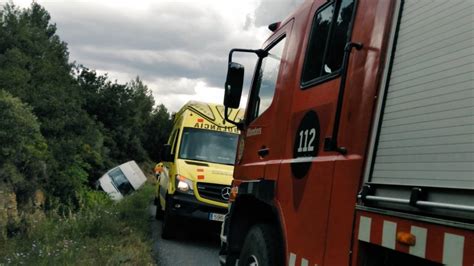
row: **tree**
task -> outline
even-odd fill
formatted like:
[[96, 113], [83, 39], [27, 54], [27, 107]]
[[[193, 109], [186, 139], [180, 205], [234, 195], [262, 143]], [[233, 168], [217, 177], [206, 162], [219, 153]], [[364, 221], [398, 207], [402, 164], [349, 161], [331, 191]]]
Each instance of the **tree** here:
[[[106, 75], [99, 75], [95, 71], [79, 65], [70, 64], [67, 46], [56, 34], [56, 26], [50, 22], [50, 15], [44, 8], [34, 2], [29, 8], [21, 10], [10, 4], [5, 5], [0, 12], [0, 87], [6, 91], [4, 98], [13, 98], [14, 106], [22, 106], [13, 111], [15, 119], [8, 120], [10, 124], [2, 126], [22, 129], [26, 128], [23, 119], [32, 123], [27, 135], [12, 136], [13, 131], [2, 131], [4, 140], [17, 137], [23, 139], [30, 136], [39, 146], [19, 141], [14, 148], [9, 146], [1, 147], [5, 152], [2, 164], [4, 182], [19, 184], [27, 184], [22, 181], [31, 178], [38, 180], [40, 172], [44, 181], [40, 183], [50, 195], [58, 199], [61, 206], [79, 208], [79, 198], [82, 192], [88, 189], [87, 183], [92, 184], [109, 168], [129, 160], [144, 161], [158, 158], [159, 148], [167, 139], [171, 122], [166, 108], [162, 105], [154, 109], [154, 101], [150, 90], [138, 77], [125, 85], [110, 81]], [[41, 152], [37, 160], [31, 159], [37, 150]], [[19, 149], [19, 147], [38, 147], [38, 149]], [[19, 153], [12, 154], [13, 149], [17, 149]], [[36, 166], [33, 161], [42, 162]]]
[[78, 82], [82, 89], [82, 93], [86, 101], [85, 108], [92, 117], [103, 126], [102, 131], [105, 138], [105, 145], [108, 149], [108, 154], [111, 161], [115, 164], [122, 163], [131, 159], [138, 161], [144, 161], [150, 159], [146, 148], [148, 135], [147, 127], [151, 122], [154, 103], [153, 97], [150, 90], [138, 77], [126, 84], [113, 83], [107, 80], [107, 76], [100, 76], [94, 71], [81, 66], [77, 68], [76, 72]]
[[161, 161], [161, 149], [165, 143], [167, 143], [168, 138], [171, 131], [172, 126], [172, 122], [170, 114], [167, 109], [163, 104], [159, 104], [153, 111], [150, 119], [147, 125], [145, 130], [146, 134], [145, 147], [151, 159], [156, 162]]
[[0, 90], [0, 184], [13, 188], [21, 202], [26, 201], [36, 188], [39, 182], [45, 181], [46, 175], [46, 169], [45, 160], [47, 156], [47, 144], [40, 132], [40, 126], [30, 107], [23, 103], [20, 99], [15, 97], [3, 90]]
[[47, 141], [51, 157], [47, 160], [49, 178], [45, 186], [50, 194], [58, 198], [64, 203], [68, 204], [77, 202], [77, 193], [87, 181], [91, 169], [102, 164], [103, 145], [104, 139], [94, 120], [82, 108], [84, 101], [80, 93], [80, 88], [72, 75], [72, 65], [68, 63], [69, 57], [66, 43], [62, 42], [56, 34], [56, 26], [50, 23], [50, 17], [47, 11], [38, 4], [34, 3], [29, 8], [21, 11], [12, 5], [7, 4], [0, 16], [0, 86], [29, 105], [39, 121], [41, 133]]

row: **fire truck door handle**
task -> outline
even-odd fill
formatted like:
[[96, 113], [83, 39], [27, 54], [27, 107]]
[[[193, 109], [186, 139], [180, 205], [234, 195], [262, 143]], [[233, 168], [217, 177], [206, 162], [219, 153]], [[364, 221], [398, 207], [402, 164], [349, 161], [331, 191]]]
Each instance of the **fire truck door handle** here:
[[264, 146], [262, 146], [262, 148], [258, 150], [258, 154], [261, 158], [266, 157], [269, 153], [269, 148], [268, 148]]

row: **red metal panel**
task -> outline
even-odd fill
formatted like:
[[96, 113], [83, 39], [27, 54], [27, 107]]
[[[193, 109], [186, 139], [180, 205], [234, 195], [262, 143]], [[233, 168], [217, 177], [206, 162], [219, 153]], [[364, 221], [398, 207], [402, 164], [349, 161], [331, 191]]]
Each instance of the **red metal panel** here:
[[472, 234], [465, 239], [464, 252], [463, 250], [464, 256], [464, 265], [466, 266], [470, 266], [474, 265], [474, 235]]
[[332, 160], [324, 161], [320, 160], [312, 164], [313, 171], [306, 177], [302, 179], [296, 179], [291, 177], [291, 170], [288, 164], [283, 164], [279, 174], [287, 178], [280, 178], [278, 183], [277, 194], [282, 210], [281, 214], [285, 224], [286, 229], [287, 247], [288, 252], [297, 254], [299, 258], [304, 258], [308, 260], [311, 265], [317, 264], [322, 266], [326, 242], [328, 214], [328, 208], [330, 200], [331, 180], [334, 164]]
[[439, 243], [443, 243], [443, 236], [444, 235], [439, 232], [434, 232], [432, 229], [431, 231], [427, 236], [427, 242], [426, 257], [428, 260], [435, 261], [442, 261], [443, 247], [443, 245]]
[[362, 158], [359, 156], [351, 156], [346, 159], [342, 156], [338, 157], [344, 160], [336, 160], [336, 164], [331, 194], [332, 196], [329, 208], [329, 217], [326, 244], [326, 252], [324, 261], [326, 265], [349, 265], [351, 237], [354, 215], [354, 209], [356, 196], [358, 189], [358, 178], [347, 178], [355, 173], [360, 172], [362, 167]]
[[379, 244], [379, 246], [382, 242], [382, 232], [383, 220], [378, 219], [372, 219], [370, 235], [370, 242], [372, 243]]

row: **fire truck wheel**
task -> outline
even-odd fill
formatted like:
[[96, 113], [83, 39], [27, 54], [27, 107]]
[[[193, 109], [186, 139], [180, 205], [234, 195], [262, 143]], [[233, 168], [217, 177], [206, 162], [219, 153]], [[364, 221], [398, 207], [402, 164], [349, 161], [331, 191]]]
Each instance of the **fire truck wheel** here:
[[162, 233], [161, 235], [163, 239], [169, 239], [173, 238], [175, 231], [175, 215], [172, 213], [171, 208], [171, 201], [167, 196], [166, 204], [166, 208], [164, 212], [162, 224]]
[[278, 266], [283, 265], [280, 257], [278, 245], [279, 245], [279, 241], [277, 237], [277, 232], [273, 226], [266, 224], [257, 224], [250, 229], [245, 239], [239, 258], [239, 266], [245, 266], [249, 265], [254, 266]]

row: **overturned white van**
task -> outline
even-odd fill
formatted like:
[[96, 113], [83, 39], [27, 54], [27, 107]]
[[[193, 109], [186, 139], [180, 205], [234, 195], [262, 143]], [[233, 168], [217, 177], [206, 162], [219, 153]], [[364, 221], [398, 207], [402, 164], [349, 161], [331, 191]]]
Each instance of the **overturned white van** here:
[[114, 200], [119, 200], [128, 194], [138, 189], [146, 182], [146, 178], [144, 174], [135, 161], [132, 160], [116, 167], [110, 170], [105, 174], [97, 181], [97, 185], [105, 192]]

